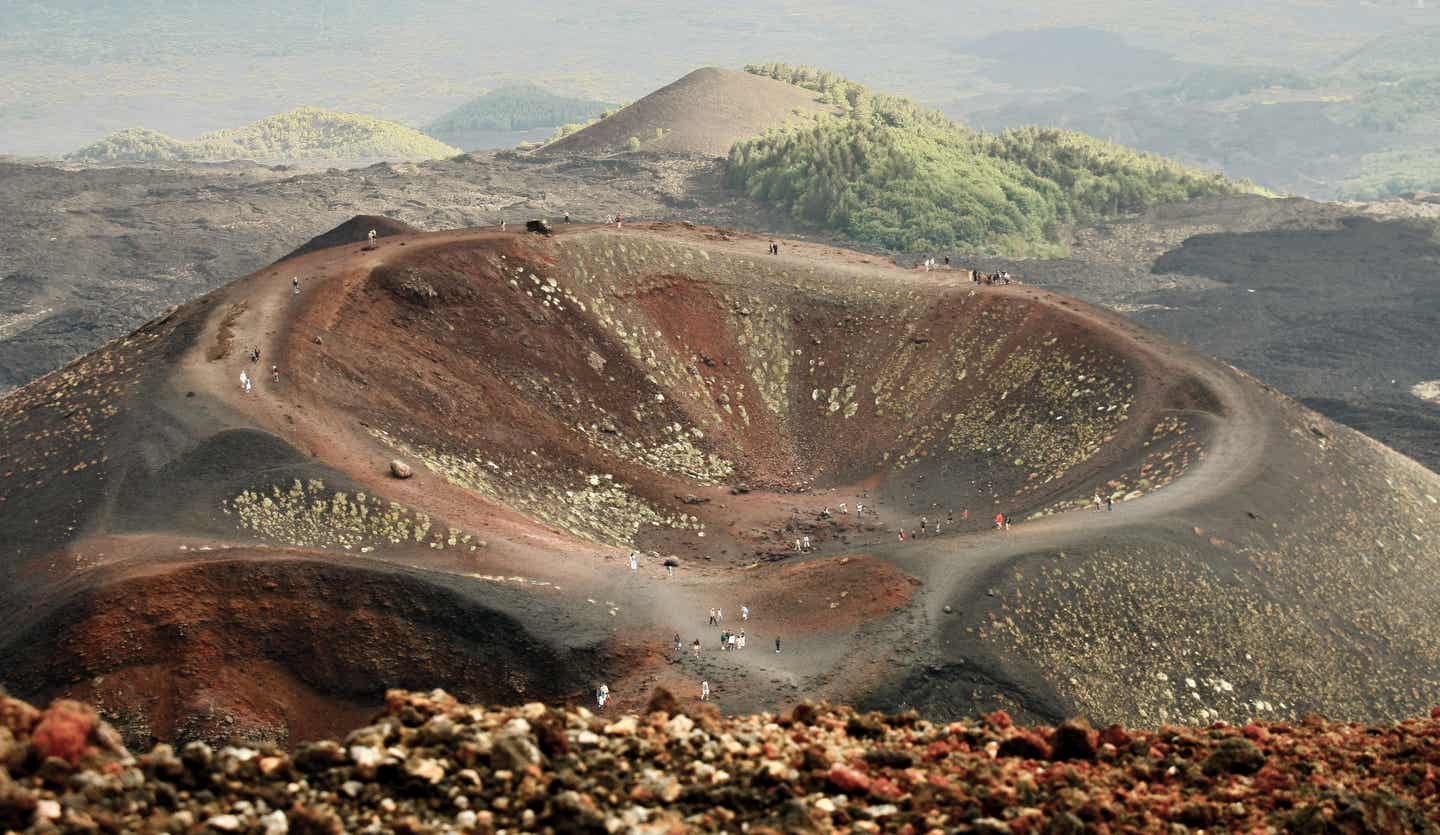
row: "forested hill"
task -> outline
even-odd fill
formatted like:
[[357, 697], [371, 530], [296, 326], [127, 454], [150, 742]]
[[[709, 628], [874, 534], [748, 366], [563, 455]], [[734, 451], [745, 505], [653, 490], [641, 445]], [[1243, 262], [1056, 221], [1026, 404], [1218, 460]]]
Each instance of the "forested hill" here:
[[1077, 133], [1052, 128], [1022, 128], [989, 135], [957, 124], [939, 113], [902, 98], [877, 93], [826, 71], [780, 64], [748, 65], [747, 71], [814, 90], [822, 101], [842, 107], [843, 115], [827, 116], [735, 144], [730, 153], [729, 184], [763, 201], [790, 210], [798, 219], [856, 240], [905, 251], [959, 248], [1013, 254], [1059, 254], [1058, 233], [1061, 227], [1202, 196], [1256, 191], [1256, 187]]
[[443, 158], [460, 154], [459, 150], [398, 123], [372, 117], [308, 107], [302, 107], [239, 127], [206, 133], [192, 141], [179, 140], [159, 132], [142, 128], [120, 131], [70, 154], [67, 158], [103, 161], [216, 161], [240, 159], [275, 161], [314, 159], [356, 160], [362, 159], [419, 160]]
[[557, 95], [533, 84], [515, 84], [496, 89], [469, 101], [441, 117], [426, 128], [428, 133], [442, 138], [459, 132], [484, 130], [495, 131], [524, 131], [543, 128], [554, 128], [573, 123], [586, 122], [599, 116], [607, 110], [616, 107], [614, 103]]

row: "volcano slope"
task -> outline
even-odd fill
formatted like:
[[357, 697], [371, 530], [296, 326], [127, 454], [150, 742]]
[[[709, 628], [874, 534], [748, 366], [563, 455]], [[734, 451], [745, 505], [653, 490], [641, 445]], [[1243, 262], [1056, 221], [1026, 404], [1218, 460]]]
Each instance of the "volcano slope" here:
[[[605, 681], [625, 710], [662, 683], [692, 697], [706, 680], [725, 710], [765, 709], [812, 697], [921, 708], [940, 717], [997, 705], [1044, 719], [1072, 712], [1133, 723], [1286, 717], [1315, 709], [1347, 718], [1398, 719], [1436, 701], [1439, 477], [1394, 452], [1306, 410], [1239, 372], [1169, 345], [1124, 319], [1031, 287], [975, 287], [957, 271], [907, 271], [860, 254], [793, 243], [767, 257], [764, 239], [682, 224], [564, 227], [554, 237], [488, 230], [405, 234], [303, 254], [211, 292], [0, 401], [0, 540], [4, 547], [0, 683], [23, 697], [75, 696], [100, 705], [131, 740], [246, 737], [288, 742], [344, 728], [392, 687], [443, 687], [467, 699], [576, 701]], [[711, 606], [748, 634], [746, 651], [719, 653]], [[1110, 513], [1085, 509], [1097, 491], [1116, 500]], [[988, 530], [996, 512], [1016, 520], [1008, 532]], [[390, 476], [397, 457], [416, 471], [410, 479]]]

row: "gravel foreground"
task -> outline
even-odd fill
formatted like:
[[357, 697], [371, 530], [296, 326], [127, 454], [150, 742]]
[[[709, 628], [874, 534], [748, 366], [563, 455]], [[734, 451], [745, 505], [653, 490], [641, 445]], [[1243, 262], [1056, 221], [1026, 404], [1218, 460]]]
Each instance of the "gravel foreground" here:
[[679, 701], [658, 689], [645, 716], [598, 716], [583, 708], [551, 708], [537, 703], [496, 710], [462, 704], [443, 692], [388, 694], [385, 711], [343, 740], [302, 744], [294, 753], [268, 748], [161, 745], [135, 758], [88, 706], [61, 700], [42, 711], [16, 699], [0, 698], [0, 830], [45, 832], [424, 833], [949, 832], [1024, 833], [1250, 831], [1440, 833], [1440, 711], [1392, 726], [1345, 725], [1314, 718], [1300, 722], [1128, 731], [1116, 725], [1096, 732], [1079, 719], [1051, 728], [1014, 726], [1005, 713], [935, 725], [912, 714], [860, 714], [849, 708], [801, 704], [786, 718], [767, 714], [722, 718], [710, 704]]

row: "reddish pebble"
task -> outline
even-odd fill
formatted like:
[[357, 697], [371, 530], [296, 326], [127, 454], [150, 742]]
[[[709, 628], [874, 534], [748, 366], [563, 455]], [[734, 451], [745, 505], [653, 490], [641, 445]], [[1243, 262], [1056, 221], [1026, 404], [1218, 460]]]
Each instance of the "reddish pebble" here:
[[1111, 724], [1100, 732], [1100, 740], [1105, 743], [1112, 745], [1117, 749], [1126, 748], [1132, 743], [1132, 738], [1120, 724]]
[[895, 782], [887, 778], [881, 777], [872, 781], [870, 787], [870, 794], [875, 797], [884, 800], [891, 801], [896, 800], [901, 797], [904, 793]]
[[1431, 709], [1430, 714], [1430, 718], [1440, 720], [1440, 706], [1436, 706]]
[[998, 752], [1000, 756], [1017, 757], [1028, 759], [1048, 759], [1051, 755], [1051, 747], [1039, 734], [1029, 731], [1020, 730], [1002, 742], [999, 747]]
[[55, 757], [62, 759], [73, 765], [77, 763], [86, 750], [88, 737], [97, 720], [96, 714], [89, 708], [72, 700], [57, 700], [45, 711], [35, 729], [32, 741], [42, 758]]
[[837, 764], [832, 767], [827, 776], [830, 783], [842, 792], [849, 793], [861, 793], [866, 792], [870, 789], [871, 781], [869, 777], [846, 766]]
[[1002, 710], [996, 710], [987, 716], [986, 719], [990, 724], [1000, 729], [1007, 729], [1011, 727], [1013, 723], [1012, 719], [1006, 711]]

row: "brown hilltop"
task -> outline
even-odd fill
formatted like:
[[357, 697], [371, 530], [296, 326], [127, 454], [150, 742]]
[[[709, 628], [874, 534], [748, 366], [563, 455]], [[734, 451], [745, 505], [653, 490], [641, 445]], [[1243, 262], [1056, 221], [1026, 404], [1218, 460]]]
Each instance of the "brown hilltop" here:
[[708, 67], [696, 70], [624, 108], [613, 115], [542, 148], [539, 153], [612, 153], [626, 150], [631, 137], [639, 138], [643, 150], [725, 156], [736, 142], [756, 136], [808, 114], [832, 112], [833, 108], [817, 101], [816, 93], [782, 82], [736, 70]]
[[[490, 229], [404, 234], [317, 251], [241, 278], [0, 401], [0, 683], [26, 697], [76, 696], [101, 705], [131, 740], [238, 737], [288, 743], [343, 727], [392, 687], [444, 687], [469, 700], [575, 702], [607, 682], [622, 708], [639, 707], [656, 681], [692, 698], [704, 680], [727, 711], [769, 710], [810, 696], [920, 709], [938, 718], [1003, 704], [1027, 716], [1149, 723], [1291, 718], [1313, 709], [1349, 718], [1401, 719], [1429, 705], [1440, 652], [1437, 575], [1439, 476], [1305, 410], [1235, 370], [1193, 355], [1118, 317], [1028, 286], [974, 286], [962, 271], [908, 271], [857, 253], [787, 242], [771, 257], [762, 238], [658, 222], [615, 228], [562, 224], [553, 237]], [[705, 614], [715, 606], [748, 635], [746, 651], [720, 653]], [[674, 633], [703, 642], [700, 657], [674, 656]], [[1117, 501], [1113, 513], [1082, 510], [1097, 490]], [[1015, 520], [1009, 533], [988, 530], [997, 511]], [[405, 481], [389, 475], [397, 457], [415, 470]]]
[[358, 215], [322, 234], [318, 235], [277, 261], [277, 263], [292, 259], [316, 251], [346, 244], [368, 242], [369, 231], [375, 231], [377, 239], [397, 235], [414, 233], [421, 230], [402, 221], [378, 215]]

